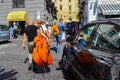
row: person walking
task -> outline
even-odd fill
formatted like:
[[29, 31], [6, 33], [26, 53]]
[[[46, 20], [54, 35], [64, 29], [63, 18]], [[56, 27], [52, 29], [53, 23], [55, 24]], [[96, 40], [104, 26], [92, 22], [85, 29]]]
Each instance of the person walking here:
[[12, 37], [13, 39], [14, 37], [14, 27], [12, 23], [11, 23], [9, 28], [10, 34]]
[[38, 20], [36, 20], [36, 24], [41, 31], [42, 32], [48, 37], [48, 38], [50, 42], [50, 36], [51, 38], [49, 31], [48, 33], [48, 28], [46, 26], [42, 20], [41, 22], [38, 18]]
[[14, 38], [17, 38], [17, 30], [16, 32], [17, 27], [14, 21], [13, 26], [14, 26], [13, 29]]
[[59, 28], [60, 33], [57, 35], [55, 35], [57, 44], [57, 47], [56, 54], [59, 54], [60, 52], [60, 41], [62, 38], [62, 34], [64, 30], [65, 27], [63, 23], [63, 19], [61, 18], [60, 18], [58, 23], [57, 21], [57, 24]]
[[30, 70], [34, 69], [34, 63], [32, 58], [32, 54], [34, 46], [34, 39], [38, 34], [38, 33], [42, 35], [44, 38], [45, 36], [46, 41], [49, 42], [49, 41], [46, 35], [45, 35], [41, 32], [37, 26], [35, 26], [33, 20], [29, 20], [28, 22], [28, 26], [26, 27], [25, 28], [23, 34], [22, 47], [23, 48], [25, 49], [26, 47], [25, 43], [27, 38], [28, 43], [29, 57], [29, 65], [28, 70]]

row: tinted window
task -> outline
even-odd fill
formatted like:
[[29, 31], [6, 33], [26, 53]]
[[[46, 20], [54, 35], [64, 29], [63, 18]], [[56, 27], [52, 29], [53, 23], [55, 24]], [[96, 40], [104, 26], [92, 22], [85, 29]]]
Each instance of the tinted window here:
[[111, 37], [116, 34], [116, 31], [114, 30], [109, 31], [107, 34], [106, 32], [106, 36]]
[[112, 49], [117, 49], [119, 47], [120, 43], [120, 34], [119, 36], [120, 32], [119, 34], [120, 30], [119, 26], [114, 25], [110, 24], [100, 24], [98, 30], [97, 28], [97, 32], [96, 32], [94, 37], [93, 40], [94, 46], [98, 46], [103, 48]]
[[24, 8], [25, 6], [25, 0], [12, 0], [13, 5], [11, 6], [14, 8]]
[[81, 31], [81, 33], [85, 36], [83, 36], [86, 41], [91, 35], [96, 25], [89, 25], [91, 26], [84, 27]]
[[101, 35], [100, 35], [97, 33], [95, 33], [93, 40], [93, 42], [94, 46], [101, 47], [99, 48], [112, 49], [117, 49], [115, 46], [106, 39]]
[[0, 25], [0, 29], [1, 31], [5, 31], [8, 30], [8, 26], [6, 25]]

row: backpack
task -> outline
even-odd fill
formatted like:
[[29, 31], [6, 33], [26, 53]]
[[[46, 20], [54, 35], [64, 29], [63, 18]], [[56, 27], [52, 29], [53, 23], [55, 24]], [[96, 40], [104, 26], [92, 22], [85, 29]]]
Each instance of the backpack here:
[[53, 35], [58, 35], [60, 32], [59, 28], [57, 24], [56, 24], [52, 26], [51, 30]]
[[75, 28], [73, 23], [68, 23], [66, 27], [67, 27], [67, 34], [70, 35], [74, 35], [75, 33]]

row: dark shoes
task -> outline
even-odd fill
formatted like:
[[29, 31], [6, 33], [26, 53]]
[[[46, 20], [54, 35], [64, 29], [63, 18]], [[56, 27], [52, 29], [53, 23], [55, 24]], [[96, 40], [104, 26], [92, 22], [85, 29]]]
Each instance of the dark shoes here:
[[29, 65], [28, 70], [32, 70], [34, 72], [37, 70], [34, 62], [33, 63]]
[[32, 66], [33, 67], [31, 63], [28, 68], [28, 70], [32, 70]]

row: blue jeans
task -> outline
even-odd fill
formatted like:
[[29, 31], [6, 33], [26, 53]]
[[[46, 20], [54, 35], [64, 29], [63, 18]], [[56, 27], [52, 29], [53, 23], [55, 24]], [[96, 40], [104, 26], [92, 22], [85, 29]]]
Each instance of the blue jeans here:
[[57, 54], [60, 53], [60, 41], [62, 37], [62, 35], [56, 35], [57, 48], [56, 51]]

